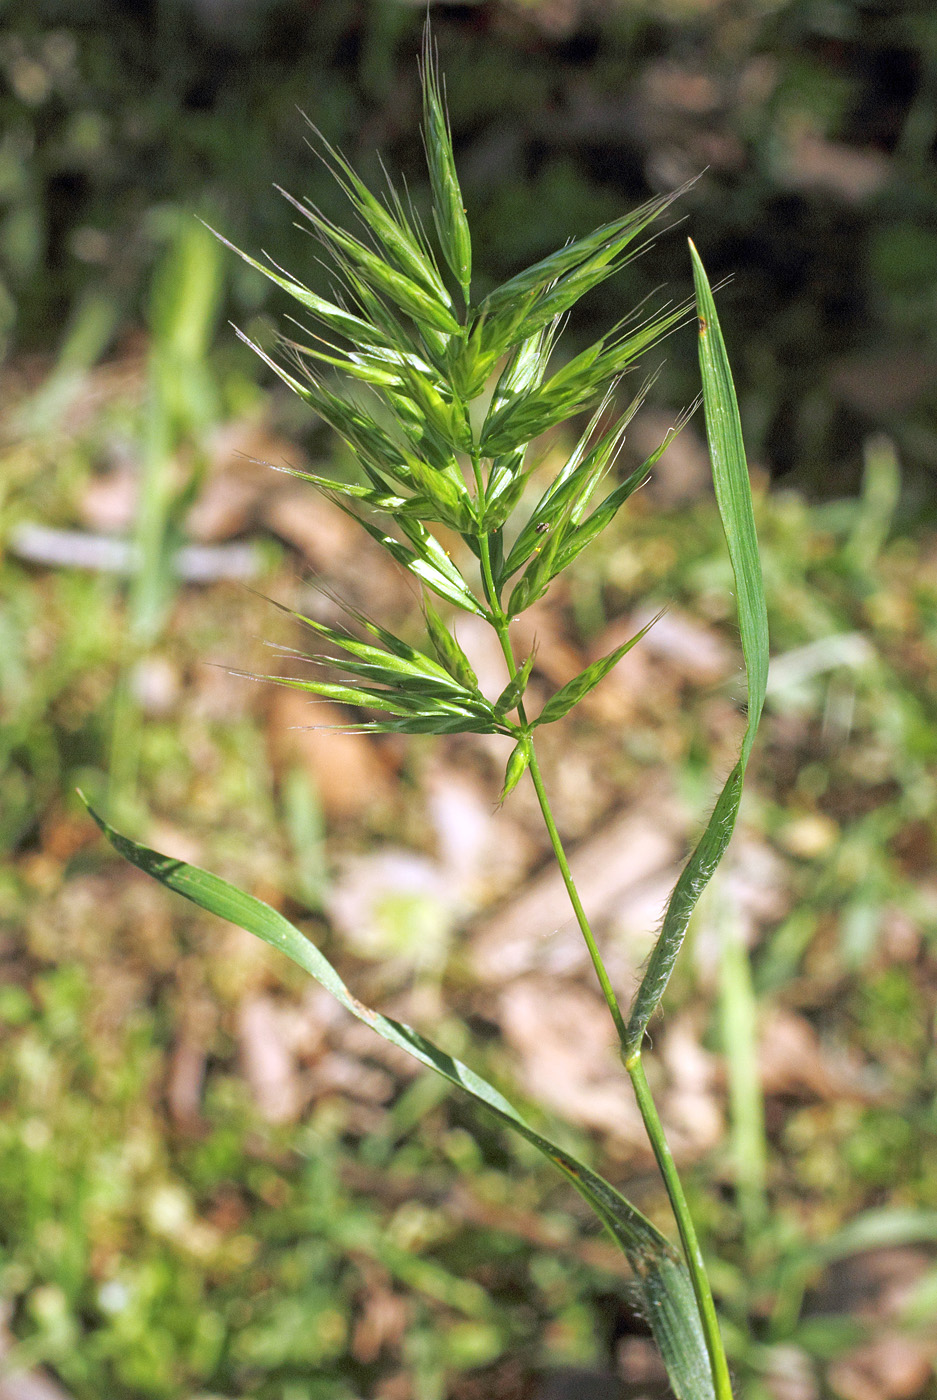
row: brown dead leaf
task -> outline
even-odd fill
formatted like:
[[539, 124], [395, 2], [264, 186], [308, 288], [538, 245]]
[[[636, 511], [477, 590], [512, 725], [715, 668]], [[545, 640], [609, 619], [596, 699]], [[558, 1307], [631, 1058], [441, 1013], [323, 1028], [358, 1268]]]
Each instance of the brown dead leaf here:
[[70, 1394], [45, 1372], [38, 1368], [31, 1371], [10, 1374], [0, 1377], [0, 1400], [71, 1400]]
[[274, 1124], [295, 1121], [303, 1107], [305, 1096], [298, 1074], [293, 1052], [292, 1024], [295, 1013], [294, 1008], [280, 1004], [270, 997], [261, 995], [245, 999], [238, 1011], [237, 1034], [243, 1071], [258, 1110], [267, 1121]]
[[202, 542], [216, 542], [230, 539], [255, 525], [261, 519], [266, 501], [284, 489], [294, 489], [294, 483], [272, 469], [287, 467], [302, 469], [306, 466], [304, 455], [296, 444], [269, 432], [264, 423], [255, 419], [241, 419], [222, 426], [213, 436], [209, 472], [187, 517], [186, 528], [191, 537]]
[[808, 129], [801, 129], [791, 135], [781, 176], [790, 188], [836, 194], [849, 203], [859, 203], [878, 193], [889, 182], [892, 167], [888, 156], [876, 149], [855, 147], [843, 142], [831, 141]]
[[181, 696], [182, 682], [179, 669], [168, 656], [155, 653], [140, 659], [133, 667], [130, 676], [130, 683], [133, 695], [141, 710], [148, 717], [165, 717], [173, 712]]
[[835, 1311], [876, 1323], [899, 1320], [905, 1315], [923, 1278], [931, 1269], [933, 1262], [932, 1251], [926, 1246], [899, 1245], [871, 1250], [836, 1261], [828, 1267], [817, 1293], [820, 1311]]
[[408, 597], [403, 573], [345, 512], [315, 489], [298, 483], [283, 487], [263, 499], [262, 522], [298, 552], [316, 572], [335, 582], [340, 592], [360, 605], [379, 604], [386, 616], [388, 598], [397, 602]]
[[877, 1102], [881, 1096], [870, 1088], [864, 1074], [863, 1066], [856, 1056], [825, 1046], [814, 1028], [804, 1017], [785, 1009], [777, 1008], [765, 1016], [761, 1026], [759, 1062], [763, 1088], [766, 1094], [814, 1097], [821, 1100], [846, 1099], [863, 1102]]
[[[332, 1036], [340, 1037], [348, 1015], [323, 987], [310, 983], [299, 1002], [282, 1000], [261, 992], [249, 993], [241, 1000], [237, 1016], [237, 1035], [243, 1071], [261, 1115], [273, 1123], [294, 1121], [320, 1088], [333, 1089], [338, 1078], [343, 1078], [343, 1089], [367, 1079], [368, 1098], [385, 1096], [387, 1075], [381, 1070], [372, 1070], [356, 1061], [329, 1068], [319, 1084], [319, 1065], [330, 1059]], [[338, 1057], [350, 1062], [350, 1056]]]
[[96, 843], [99, 838], [98, 830], [85, 813], [71, 813], [54, 806], [42, 817], [40, 838], [43, 854], [58, 862], [66, 862], [79, 851]]
[[582, 11], [582, 0], [541, 0], [537, 5], [525, 11], [525, 16], [552, 39], [561, 39], [567, 36], [575, 27]]
[[[654, 920], [660, 916], [659, 896], [671, 882], [671, 873], [683, 848], [685, 820], [672, 795], [659, 782], [638, 803], [618, 814], [571, 854], [571, 867], [588, 917], [598, 926], [612, 920], [621, 929], [622, 916], [636, 896], [646, 895], [648, 882], [654, 882]], [[551, 863], [512, 899], [477, 926], [471, 941], [471, 958], [474, 971], [481, 981], [498, 983], [534, 970], [567, 973], [587, 966], [588, 956], [572, 914], [559, 870]]]
[[11, 1312], [11, 1304], [4, 1300], [0, 1304], [0, 1400], [72, 1400], [71, 1395], [43, 1369], [37, 1367], [29, 1370], [8, 1369], [7, 1356], [16, 1349], [16, 1339], [7, 1327]]
[[922, 933], [920, 925], [906, 910], [887, 904], [882, 915], [881, 944], [881, 953], [884, 961], [898, 963], [914, 963], [919, 956], [922, 943]]
[[300, 693], [280, 688], [271, 690], [268, 737], [275, 768], [280, 772], [298, 764], [312, 779], [327, 817], [336, 820], [349, 820], [358, 818], [391, 800], [392, 781], [384, 753], [366, 734], [334, 732], [335, 727], [354, 722], [352, 712], [326, 702], [311, 702]]
[[908, 1400], [920, 1394], [933, 1376], [935, 1359], [932, 1348], [910, 1337], [896, 1333], [884, 1333], [829, 1365], [827, 1378], [835, 1394], [843, 1400]]
[[367, 1261], [362, 1261], [359, 1267], [364, 1275], [367, 1290], [365, 1294], [361, 1313], [355, 1324], [351, 1344], [352, 1354], [359, 1363], [367, 1365], [373, 1364], [384, 1350], [398, 1347], [407, 1330], [410, 1319], [410, 1307], [407, 1299], [392, 1290]]
[[174, 1124], [184, 1131], [193, 1131], [199, 1127], [201, 1120], [201, 1102], [209, 1050], [217, 1021], [217, 1011], [214, 1003], [205, 997], [191, 997], [184, 1003], [177, 1034], [170, 1054], [166, 1095], [170, 1116]]
[[[419, 1064], [409, 1053], [385, 1040], [366, 1024], [342, 1012], [342, 1019], [330, 1035], [330, 1043], [346, 1054], [364, 1062], [378, 1061], [397, 1081], [413, 1079], [423, 1072]], [[399, 1008], [388, 1004], [386, 1010], [400, 1019], [401, 1015]]]
[[630, 1385], [647, 1386], [651, 1391], [656, 1392], [666, 1385], [667, 1375], [661, 1356], [656, 1346], [649, 1338], [636, 1336], [627, 1336], [620, 1341], [616, 1348], [616, 1368], [621, 1378]]
[[78, 514], [81, 524], [93, 531], [109, 535], [127, 534], [132, 528], [135, 520], [139, 490], [139, 473], [134, 464], [126, 463], [114, 469], [94, 475], [88, 481], [78, 505]]
[[616, 1034], [601, 995], [578, 985], [549, 978], [525, 977], [512, 982], [501, 994], [498, 1004], [498, 1017], [505, 1039], [518, 1056], [520, 1081], [529, 1095], [570, 1121], [619, 1139], [631, 1151], [645, 1156], [649, 1151], [643, 1136], [640, 1115], [618, 1057]]
[[289, 544], [296, 548], [313, 567], [328, 575], [337, 575], [348, 560], [354, 558], [357, 550], [364, 547], [360, 530], [337, 506], [308, 487], [297, 484], [284, 487], [272, 494], [264, 501], [263, 518], [266, 525]]
[[696, 1160], [714, 1147], [724, 1135], [724, 1119], [722, 1109], [716, 1094], [717, 1062], [702, 1046], [698, 1028], [692, 1016], [682, 1015], [668, 1021], [660, 1045], [661, 1058], [669, 1076], [669, 1082], [662, 1101], [662, 1113], [673, 1153], [678, 1160]]
[[294, 1122], [312, 1101], [326, 1095], [338, 1095], [349, 1108], [349, 1125], [356, 1121], [364, 1131], [373, 1131], [382, 1121], [375, 1107], [386, 1103], [392, 1096], [399, 1080], [420, 1073], [410, 1057], [395, 1047], [386, 1045], [371, 1029], [356, 1022], [324, 988], [309, 983], [300, 1001], [280, 999], [265, 992], [251, 992], [242, 999], [237, 1016], [237, 1036], [243, 1072], [261, 1114], [271, 1123]]
[[384, 1070], [372, 1065], [366, 1065], [354, 1056], [331, 1050], [316, 1061], [313, 1078], [315, 1094], [335, 1093], [367, 1103], [380, 1104], [386, 1103], [392, 1097], [395, 1087], [394, 1078]]
[[410, 1371], [399, 1371], [379, 1381], [374, 1393], [374, 1400], [412, 1400], [414, 1385], [414, 1379]]
[[701, 68], [692, 69], [669, 59], [661, 59], [647, 65], [642, 76], [642, 90], [648, 101], [661, 109], [671, 109], [697, 117], [711, 113], [719, 106], [723, 98], [716, 80]]

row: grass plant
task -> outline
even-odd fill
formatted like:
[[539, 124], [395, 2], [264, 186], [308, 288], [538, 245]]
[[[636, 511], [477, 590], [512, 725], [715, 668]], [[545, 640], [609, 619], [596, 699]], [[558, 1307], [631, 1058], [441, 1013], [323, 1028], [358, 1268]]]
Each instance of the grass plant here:
[[186, 461], [179, 481], [176, 477], [181, 449], [191, 442], [203, 444], [209, 427], [218, 417], [218, 393], [207, 366], [206, 352], [213, 328], [222, 281], [216, 244], [200, 224], [191, 218], [180, 224], [155, 274], [150, 310], [153, 338], [149, 367], [142, 470], [134, 542], [137, 564], [130, 584], [125, 665], [113, 697], [108, 800], [113, 811], [132, 811], [140, 753], [141, 716], [133, 694], [133, 669], [160, 635], [178, 584], [173, 559], [181, 540], [183, 522], [203, 474], [203, 460]]
[[[494, 1086], [413, 1029], [361, 1004], [318, 949], [278, 911], [216, 876], [137, 844], [95, 817], [118, 851], [164, 884], [279, 948], [376, 1032], [473, 1097], [543, 1153], [581, 1194], [627, 1256], [678, 1400], [731, 1400], [728, 1365], [700, 1244], [644, 1069], [645, 1032], [663, 996], [694, 910], [730, 841], [767, 685], [767, 622], [747, 469], [730, 369], [708, 280], [692, 243], [702, 389], [714, 484], [734, 576], [740, 634], [748, 679], [748, 718], [739, 756], [679, 880], [629, 1009], [618, 998], [577, 891], [550, 804], [536, 748], [537, 730], [566, 716], [643, 636], [646, 627], [561, 687], [535, 716], [528, 713], [526, 691], [535, 657], [516, 655], [510, 626], [614, 519], [651, 470], [671, 436], [620, 483], [601, 489], [649, 385], [647, 380], [619, 407], [619, 387], [645, 353], [688, 318], [688, 306], [665, 306], [649, 317], [642, 306], [593, 344], [561, 363], [553, 353], [569, 309], [628, 263], [676, 196], [664, 195], [558, 250], [479, 298], [473, 296], [471, 239], [454, 159], [443, 90], [428, 30], [422, 55], [423, 131], [431, 184], [434, 242], [409, 202], [390, 185], [380, 199], [317, 133], [318, 148], [352, 205], [361, 233], [340, 229], [311, 205], [286, 197], [328, 255], [342, 291], [329, 299], [278, 268], [239, 254], [290, 295], [315, 326], [303, 325], [272, 354], [249, 341], [268, 367], [342, 437], [362, 470], [358, 483], [306, 473], [306, 478], [349, 513], [422, 588], [428, 644], [419, 649], [357, 612], [344, 630], [296, 615], [316, 640], [312, 676], [270, 678], [365, 714], [354, 726], [371, 732], [448, 735], [463, 732], [509, 736], [513, 743], [500, 795], [501, 802], [529, 774], [552, 847], [619, 1040], [621, 1052], [673, 1210], [681, 1251], [604, 1178], [526, 1122]], [[510, 679], [498, 697], [484, 694], [455, 633], [435, 602], [481, 618], [495, 631]], [[565, 462], [530, 508], [537, 438], [586, 410], [591, 416]], [[323, 677], [323, 662], [342, 672], [338, 680]]]

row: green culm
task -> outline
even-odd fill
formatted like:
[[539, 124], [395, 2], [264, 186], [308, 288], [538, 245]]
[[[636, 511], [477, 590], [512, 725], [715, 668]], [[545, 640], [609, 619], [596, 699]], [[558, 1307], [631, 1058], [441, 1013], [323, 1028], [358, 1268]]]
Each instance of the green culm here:
[[[407, 734], [491, 733], [514, 739], [500, 800], [529, 774], [571, 902], [619, 1037], [622, 1056], [670, 1199], [682, 1247], [680, 1251], [606, 1180], [531, 1127], [494, 1087], [411, 1028], [361, 1004], [309, 939], [275, 910], [210, 873], [142, 847], [95, 818], [120, 853], [164, 884], [279, 948], [372, 1029], [463, 1090], [538, 1148], [581, 1194], [626, 1254], [678, 1400], [731, 1400], [729, 1371], [701, 1249], [641, 1062], [645, 1031], [665, 991], [695, 905], [728, 846], [765, 694], [767, 671], [767, 622], [749, 482], [731, 374], [706, 273], [692, 244], [703, 402], [716, 495], [735, 577], [739, 627], [748, 681], [748, 723], [737, 760], [700, 840], [680, 877], [630, 1010], [620, 1006], [580, 900], [550, 807], [536, 753], [536, 730], [565, 716], [644, 635], [639, 633], [563, 686], [534, 717], [524, 704], [533, 658], [515, 656], [509, 627], [608, 525], [651, 470], [670, 438], [622, 482], [601, 494], [627, 427], [649, 388], [647, 381], [618, 408], [619, 386], [645, 352], [688, 318], [689, 306], [667, 307], [645, 321], [633, 316], [557, 368], [551, 352], [569, 308], [634, 258], [653, 223], [681, 192], [661, 196], [537, 262], [476, 302], [472, 293], [472, 249], [433, 44], [427, 27], [422, 55], [423, 131], [431, 187], [435, 243], [393, 186], [376, 198], [341, 155], [317, 135], [320, 150], [357, 216], [364, 238], [333, 225], [314, 207], [287, 197], [330, 257], [344, 293], [335, 301], [319, 296], [280, 269], [233, 250], [289, 294], [318, 325], [307, 341], [283, 339], [279, 356], [251, 347], [343, 440], [361, 469], [360, 483], [307, 477], [351, 515], [422, 586], [428, 643], [422, 652], [362, 615], [346, 632], [300, 617], [313, 636], [341, 653], [342, 680], [270, 678], [371, 713], [363, 728]], [[495, 630], [511, 679], [500, 697], [488, 697], [430, 595], [483, 619]], [[523, 520], [532, 440], [581, 412], [592, 413], [567, 459]], [[464, 570], [434, 534], [434, 524], [456, 532], [466, 545]], [[331, 386], [336, 371], [358, 389], [353, 395]], [[471, 407], [484, 393], [491, 397], [482, 423]]]

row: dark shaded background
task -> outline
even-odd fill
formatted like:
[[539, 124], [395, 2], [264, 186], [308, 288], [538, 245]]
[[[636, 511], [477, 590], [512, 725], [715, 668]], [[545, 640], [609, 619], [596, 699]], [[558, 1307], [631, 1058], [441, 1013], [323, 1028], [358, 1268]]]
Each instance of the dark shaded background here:
[[[650, 194], [706, 170], [679, 207], [714, 279], [734, 277], [720, 299], [739, 383], [751, 453], [772, 471], [822, 496], [852, 490], [859, 479], [862, 438], [878, 427], [893, 436], [905, 467], [907, 515], [933, 510], [937, 404], [937, 9], [930, 4], [865, 3], [861, 0], [628, 0], [590, 5], [558, 0], [511, 5], [488, 1], [433, 9], [463, 178], [476, 237], [478, 278], [486, 283]], [[55, 350], [67, 317], [84, 316], [86, 354], [105, 352], [142, 319], [149, 271], [178, 209], [202, 212], [248, 249], [267, 248], [295, 273], [315, 280], [313, 250], [270, 187], [274, 180], [331, 208], [336, 196], [306, 145], [299, 106], [367, 173], [378, 176], [376, 152], [422, 187], [415, 56], [424, 12], [416, 5], [303, 0], [7, 0], [0, 39], [0, 331], [8, 353]], [[600, 296], [601, 322], [662, 282], [680, 297], [690, 288], [681, 234], [671, 234]], [[228, 267], [227, 314], [244, 323], [266, 315], [270, 289], [246, 268]], [[695, 393], [694, 346], [675, 340], [658, 393], [671, 405]]]

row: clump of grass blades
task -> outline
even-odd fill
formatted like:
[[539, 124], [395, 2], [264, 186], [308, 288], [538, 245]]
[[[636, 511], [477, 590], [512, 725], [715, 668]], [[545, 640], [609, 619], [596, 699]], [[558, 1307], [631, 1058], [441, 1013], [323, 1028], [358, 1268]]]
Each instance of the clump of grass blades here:
[[[628, 1017], [623, 1014], [578, 895], [551, 811], [536, 755], [535, 730], [566, 715], [644, 635], [644, 629], [564, 685], [533, 718], [524, 703], [533, 657], [515, 658], [509, 627], [615, 518], [664, 450], [672, 434], [635, 471], [601, 495], [628, 425], [650, 386], [645, 380], [621, 411], [615, 408], [618, 387], [644, 354], [687, 318], [688, 306], [666, 307], [643, 320], [637, 314], [555, 369], [553, 346], [569, 308], [636, 256], [649, 229], [681, 192], [663, 195], [547, 256], [475, 302], [472, 293], [472, 251], [435, 55], [427, 28], [422, 57], [423, 117], [438, 253], [411, 206], [389, 184], [382, 199], [371, 193], [344, 158], [317, 134], [318, 149], [351, 202], [361, 234], [339, 229], [309, 204], [287, 197], [330, 257], [343, 293], [329, 301], [279, 268], [232, 249], [288, 293], [314, 321], [300, 339], [283, 339], [279, 357], [251, 345], [264, 362], [344, 440], [362, 471], [360, 483], [307, 476], [358, 522], [422, 586], [428, 643], [422, 652], [369, 619], [357, 615], [358, 633], [300, 619], [329, 649], [329, 664], [343, 671], [343, 680], [270, 678], [371, 713], [360, 727], [387, 733], [497, 733], [514, 738], [500, 800], [529, 772], [567, 889], [620, 1040], [622, 1053], [674, 1211], [683, 1253], [604, 1179], [527, 1124], [495, 1088], [412, 1029], [361, 1005], [318, 950], [278, 912], [216, 877], [132, 842], [96, 818], [119, 851], [165, 884], [280, 948], [373, 1029], [464, 1090], [543, 1152], [588, 1202], [626, 1254], [679, 1400], [730, 1400], [732, 1387], [701, 1251], [641, 1062], [645, 1029], [662, 997], [697, 900], [727, 847], [763, 702], [767, 667], [767, 625], [747, 471], [731, 375], [706, 274], [692, 244], [703, 392], [715, 487], [736, 579], [741, 637], [749, 682], [748, 724], [738, 759], [680, 879]], [[488, 696], [431, 597], [487, 620], [498, 636], [511, 679], [499, 697]], [[532, 469], [528, 461], [532, 440], [589, 407], [594, 412], [566, 460], [521, 523], [515, 522]], [[471, 571], [456, 564], [433, 532], [434, 524], [457, 531], [475, 562]], [[471, 410], [498, 374], [480, 428]], [[338, 393], [330, 384], [336, 370], [357, 386], [357, 394]]]

